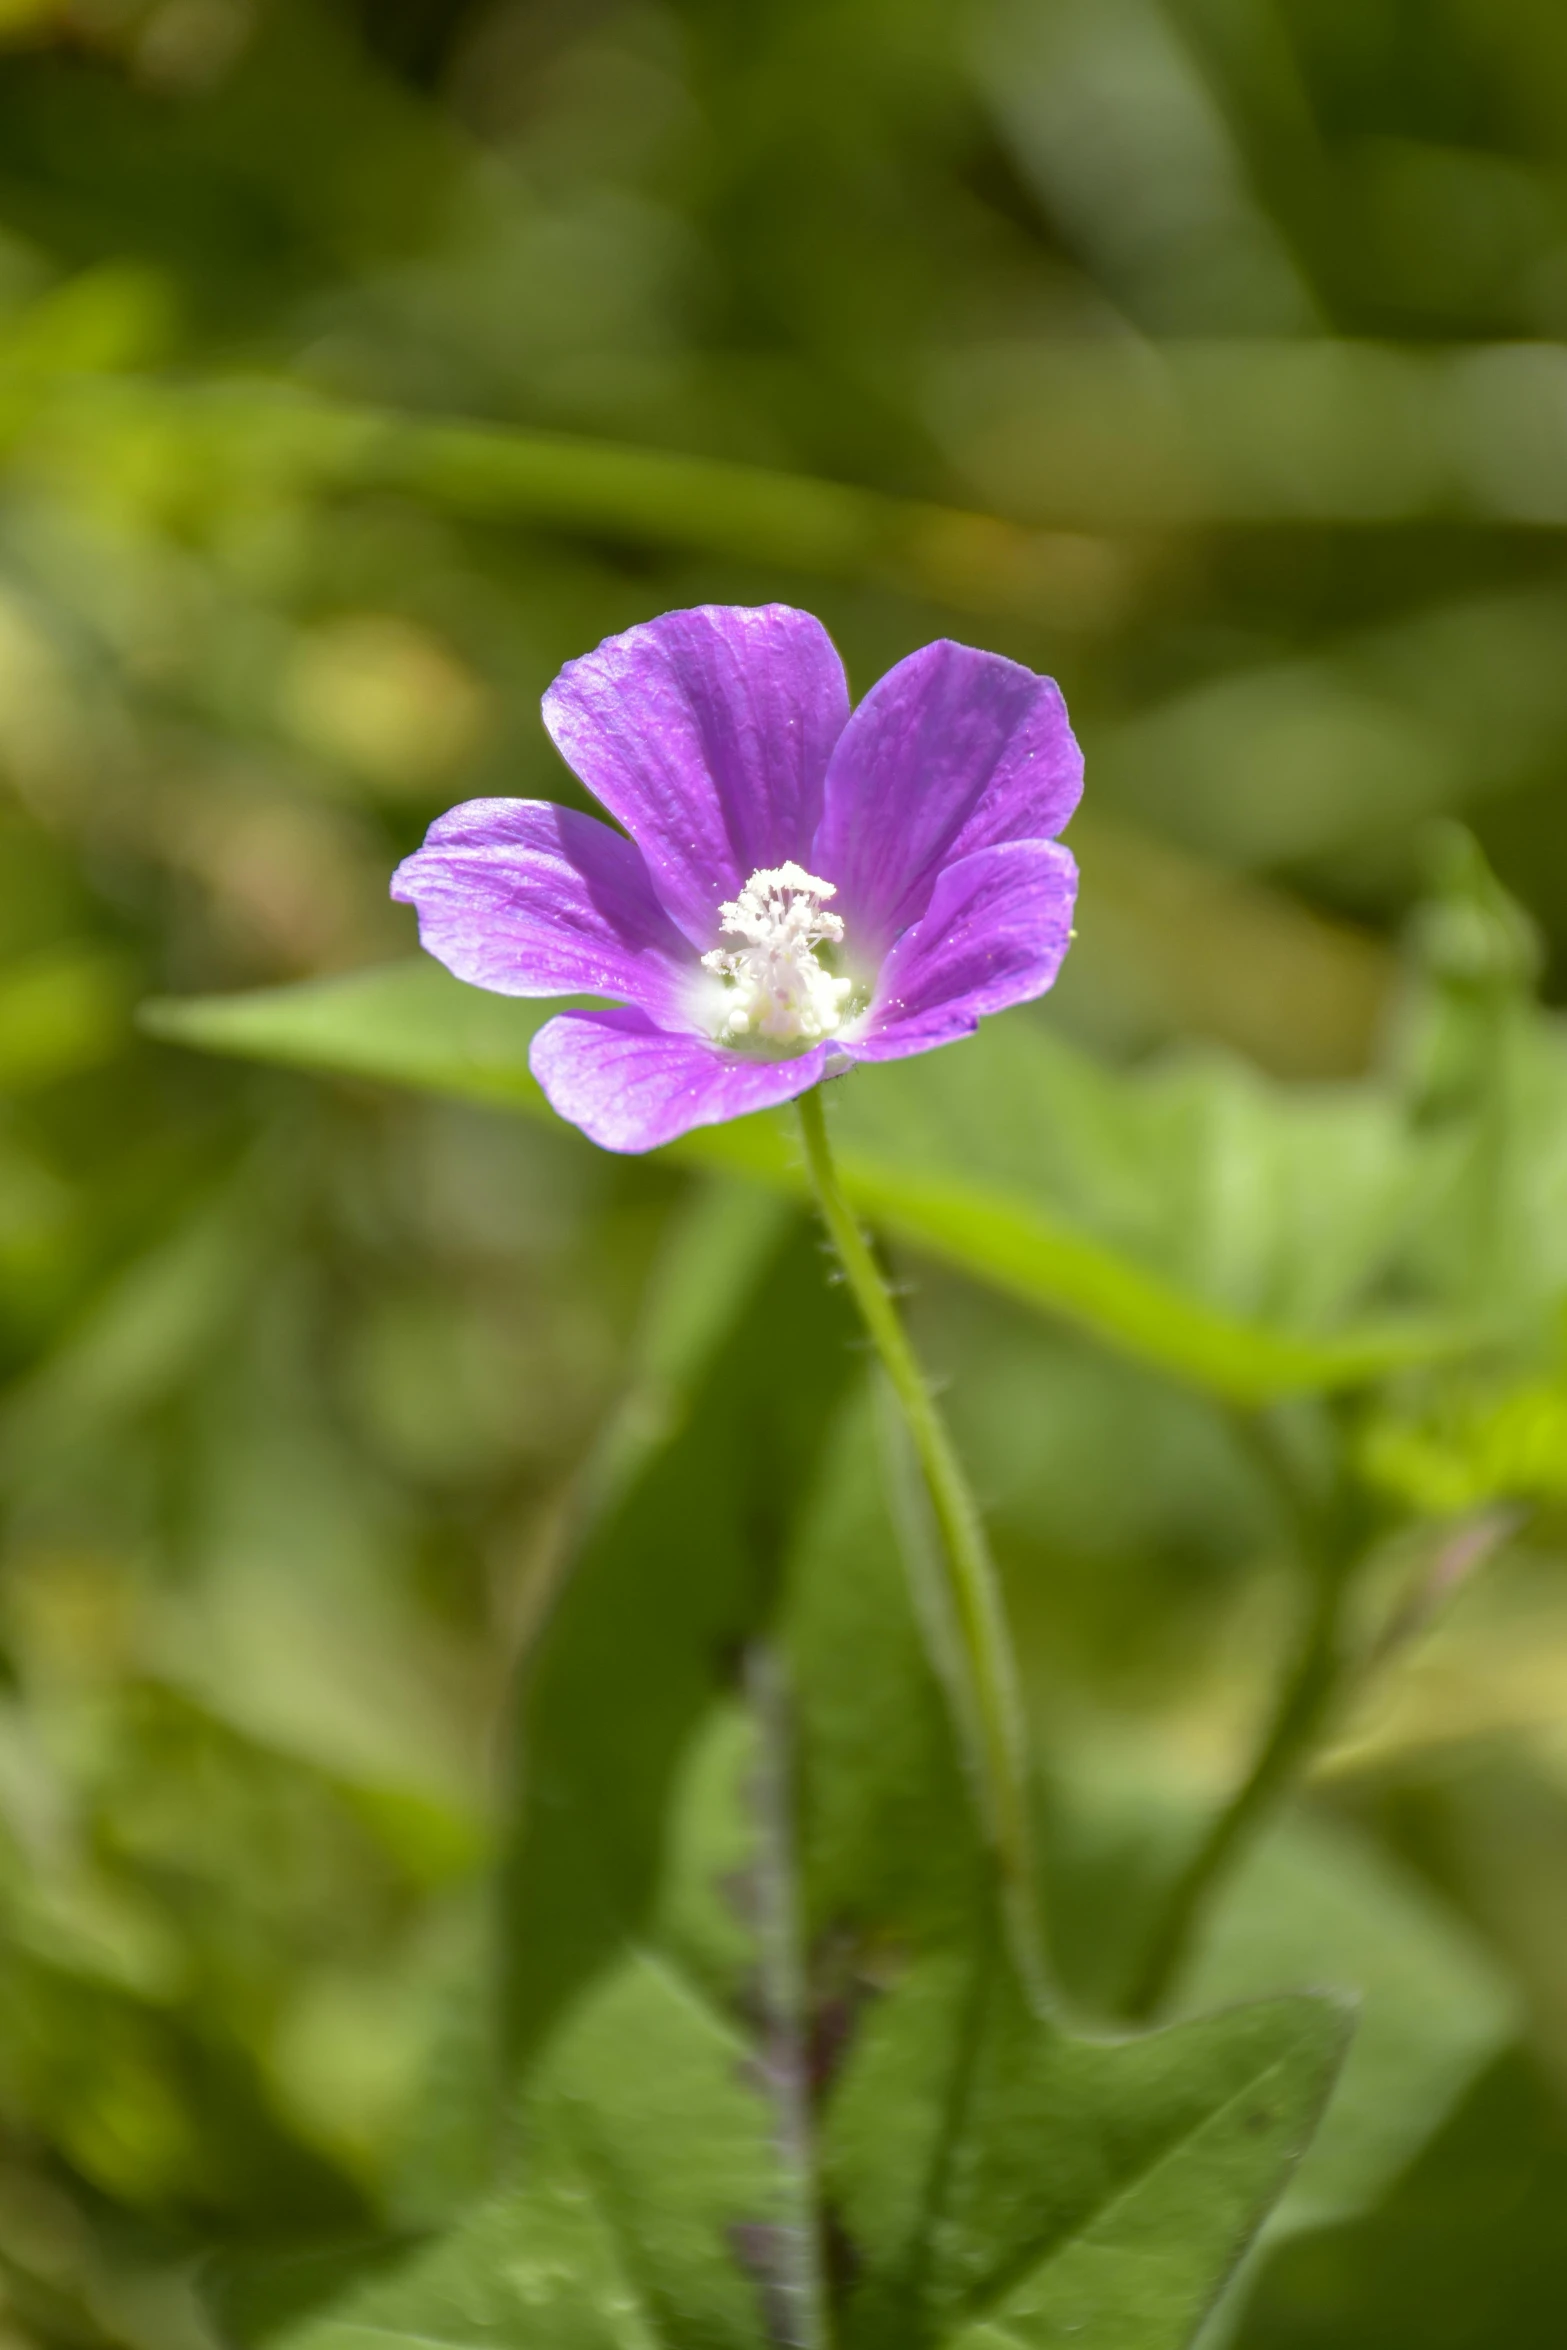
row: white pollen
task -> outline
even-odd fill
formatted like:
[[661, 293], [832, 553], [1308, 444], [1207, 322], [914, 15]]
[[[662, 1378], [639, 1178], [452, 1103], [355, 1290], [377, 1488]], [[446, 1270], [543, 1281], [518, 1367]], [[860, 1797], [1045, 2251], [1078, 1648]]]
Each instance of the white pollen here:
[[810, 874], [793, 861], [753, 873], [736, 899], [720, 906], [721, 931], [743, 943], [732, 949], [714, 949], [702, 957], [703, 965], [728, 983], [718, 1035], [725, 1041], [756, 1035], [777, 1043], [816, 1042], [837, 1031], [854, 983], [827, 970], [815, 950], [844, 940], [843, 919], [825, 910], [823, 902], [836, 894], [835, 885]]

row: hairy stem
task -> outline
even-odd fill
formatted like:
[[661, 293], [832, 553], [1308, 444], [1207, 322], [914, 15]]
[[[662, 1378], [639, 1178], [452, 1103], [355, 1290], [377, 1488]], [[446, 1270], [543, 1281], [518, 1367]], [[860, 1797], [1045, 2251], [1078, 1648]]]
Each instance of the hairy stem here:
[[960, 1735], [971, 1731], [984, 1827], [997, 1864], [1009, 1943], [1025, 1988], [1038, 2006], [1046, 2003], [1022, 1718], [1015, 1666], [997, 1578], [973, 1494], [881, 1271], [839, 1184], [827, 1133], [821, 1088], [803, 1095], [798, 1105], [807, 1164], [820, 1211], [856, 1305], [903, 1413], [923, 1474], [937, 1526], [967, 1703], [958, 1705]]

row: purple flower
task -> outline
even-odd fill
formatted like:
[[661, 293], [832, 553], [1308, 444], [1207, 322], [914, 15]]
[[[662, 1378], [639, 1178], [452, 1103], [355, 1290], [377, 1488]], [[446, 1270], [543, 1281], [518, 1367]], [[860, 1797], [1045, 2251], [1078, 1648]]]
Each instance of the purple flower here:
[[392, 895], [417, 907], [423, 945], [464, 981], [517, 996], [583, 993], [617, 999], [613, 1008], [562, 1013], [535, 1036], [530, 1065], [555, 1110], [612, 1151], [646, 1151], [691, 1129], [785, 1102], [855, 1062], [903, 1058], [973, 1033], [979, 1017], [1039, 995], [1053, 983], [1069, 940], [1077, 870], [1055, 837], [1078, 802], [1082, 761], [1056, 684], [1006, 659], [944, 640], [927, 645], [888, 672], [851, 714], [842, 663], [819, 621], [778, 605], [679, 610], [626, 632], [566, 666], [544, 697], [544, 721], [565, 759], [625, 832], [549, 802], [479, 799], [443, 815], [393, 879]]

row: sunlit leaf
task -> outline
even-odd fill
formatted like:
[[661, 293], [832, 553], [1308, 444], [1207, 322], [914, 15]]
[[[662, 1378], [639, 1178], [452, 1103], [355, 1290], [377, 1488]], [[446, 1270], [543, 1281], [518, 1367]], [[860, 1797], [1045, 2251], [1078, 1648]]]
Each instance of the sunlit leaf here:
[[[1277, 1392], [1349, 1385], [1451, 1346], [1451, 1330], [1408, 1318], [1349, 1321], [1325, 1328], [1249, 1317], [1169, 1276], [1158, 1263], [1164, 1236], [1143, 1230], [1142, 1247], [1113, 1245], [1061, 1206], [1062, 1194], [1093, 1192], [1100, 1165], [1091, 1143], [1115, 1097], [1109, 1077], [1074, 1076], [1061, 1047], [1047, 1044], [1024, 1017], [986, 1022], [977, 1038], [916, 1062], [857, 1072], [833, 1096], [844, 1183], [861, 1209], [894, 1235], [1082, 1327], [1170, 1373], [1237, 1401], [1254, 1402]], [[528, 1043], [552, 1008], [486, 995], [458, 984], [433, 965], [412, 963], [293, 989], [148, 1007], [143, 1018], [153, 1033], [209, 1050], [439, 1090], [532, 1111], [544, 1109], [526, 1062]], [[686, 1136], [668, 1155], [800, 1192], [804, 1178], [784, 1119], [767, 1115]], [[1116, 1185], [1133, 1179], [1133, 1234], [1148, 1188], [1146, 1119], [1123, 1117], [1107, 1182], [1112, 1226]], [[1066, 1111], [1087, 1088], [1088, 1136], [1073, 1140]]]
[[1379, 1486], [1423, 1514], [1435, 1517], [1456, 1515], [1495, 1500], [1552, 1500], [1567, 1494], [1567, 1382], [1560, 1377], [1461, 1387], [1435, 1395], [1426, 1411], [1387, 1409], [1368, 1422], [1359, 1453], [1363, 1470]]

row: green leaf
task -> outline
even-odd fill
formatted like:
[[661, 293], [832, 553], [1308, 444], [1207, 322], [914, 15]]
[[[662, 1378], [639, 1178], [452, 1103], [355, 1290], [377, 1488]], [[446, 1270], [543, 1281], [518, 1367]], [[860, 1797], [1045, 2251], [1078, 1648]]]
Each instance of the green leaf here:
[[[1119, 2043], [1078, 2039], [1026, 2006], [995, 1934], [958, 1760], [914, 1620], [880, 1486], [871, 1414], [845, 1412], [792, 1543], [777, 1659], [751, 1642], [742, 1691], [712, 1677], [710, 1603], [683, 1595], [706, 1545], [647, 1552], [644, 1638], [662, 1615], [678, 1627], [643, 1664], [655, 1684], [680, 1665], [682, 1643], [707, 1667], [707, 1692], [670, 1755], [632, 1720], [626, 1741], [605, 1734], [599, 1694], [590, 1726], [524, 1713], [528, 1801], [541, 1812], [594, 1782], [571, 1824], [575, 1846], [597, 1851], [600, 1942], [531, 1984], [533, 2041], [511, 2178], [445, 2237], [352, 2285], [330, 2305], [244, 2337], [264, 2350], [765, 2350], [769, 2343], [862, 2350], [1071, 2341], [1080, 2350], [1182, 2350], [1292, 2168], [1331, 2081], [1346, 2034], [1342, 2010], [1310, 1996], [1250, 2006]], [[536, 1833], [521, 1845], [535, 1933], [553, 1931], [546, 1898], [578, 1899], [572, 1865]], [[591, 1543], [578, 1573], [590, 1614], [634, 1596]], [[682, 1434], [614, 1493], [604, 1529], [655, 1492]], [[637, 1849], [650, 1823], [631, 1807], [652, 1755], [661, 1780], [656, 1858]], [[762, 1275], [761, 1299], [777, 1308], [800, 1284], [788, 1245]], [[736, 1379], [727, 1343], [696, 1379]]]
[[406, 2258], [410, 2246], [395, 2239], [363, 2241], [290, 2255], [260, 2256], [222, 2252], [206, 2260], [200, 2274], [201, 2295], [224, 2343], [247, 2345], [277, 2342], [319, 2308], [349, 2294], [381, 2270]]
[[1420, 1412], [1406, 1406], [1378, 1412], [1368, 1420], [1357, 1448], [1359, 1466], [1368, 1479], [1420, 1513], [1434, 1517], [1456, 1517], [1496, 1500], [1559, 1500], [1567, 1491], [1567, 1378], [1559, 1375], [1511, 1382], [1466, 1380], [1441, 1387]]
[[43, 360], [17, 388], [19, 420], [46, 401], [52, 436], [95, 472], [111, 467], [121, 443], [146, 462], [157, 451], [166, 465], [248, 498], [359, 489], [405, 492], [459, 515], [512, 520], [653, 547], [780, 565], [817, 575], [875, 582], [963, 609], [1019, 613], [1077, 629], [1101, 627], [1120, 610], [1137, 558], [1113, 543], [1024, 527], [996, 516], [891, 496], [855, 485], [675, 451], [405, 414], [222, 383], [198, 387], [60, 380], [59, 361]]
[[[802, 2157], [782, 2125], [791, 2087], [805, 2078], [800, 2020], [777, 2010], [764, 1991], [771, 1922], [764, 1889], [787, 1882], [787, 1820], [757, 1797], [766, 1740], [775, 1733], [766, 1708], [730, 1698], [714, 1703], [671, 1774], [658, 1883], [635, 1932], [625, 1932], [609, 1964], [558, 2005], [527, 2081], [509, 2181], [441, 2238], [389, 2265], [385, 2250], [360, 2259], [363, 2273], [322, 2306], [310, 2287], [333, 2284], [332, 2270], [285, 2273], [279, 2286], [225, 2302], [236, 2339], [286, 2350], [343, 2350], [368, 2342], [453, 2345], [566, 2344], [580, 2350], [653, 2350], [663, 2344], [766, 2350], [771, 2315], [787, 2302], [809, 2198]], [[611, 1840], [619, 1821], [597, 1823]]]
[[824, 2179], [854, 2274], [838, 2333], [846, 2350], [924, 2343], [1074, 2342], [1083, 2350], [1174, 2350], [1186, 2343], [1305, 2145], [1342, 2053], [1348, 2019], [1337, 2005], [1305, 1998], [1251, 2006], [1139, 2038], [1088, 2041], [1027, 2010], [990, 1937], [983, 1873], [945, 1710], [914, 1621], [878, 1471], [873, 1419], [845, 1421], [815, 1515], [803, 1530], [791, 1577], [787, 1630], [800, 1706], [802, 1864], [811, 1943], [823, 1956], [819, 2013], [845, 2050], [822, 2117]]
[[[731, 2173], [739, 2159], [722, 2130], [747, 2107], [724, 2102], [743, 2051], [693, 1986], [702, 1974], [728, 1982], [722, 1952], [733, 1909], [670, 1850], [670, 1812], [689, 1817], [724, 1874], [745, 1864], [746, 1840], [722, 1766], [734, 1752], [733, 1708], [725, 1705], [738, 1657], [773, 1601], [795, 1495], [811, 1484], [811, 1456], [851, 1366], [848, 1317], [797, 1217], [767, 1192], [715, 1183], [698, 1188], [656, 1268], [629, 1390], [582, 1483], [575, 1546], [536, 1639], [519, 1691], [515, 1782], [495, 1941], [501, 1949], [498, 2026], [487, 2029], [497, 1987], [476, 1972], [467, 1986], [475, 2026], [449, 2057], [435, 2112], [404, 2160], [427, 2212], [440, 2213], [449, 2166], [441, 2145], [453, 2113], [466, 2148], [482, 2148], [507, 2089], [550, 2044], [527, 2108], [527, 2182], [482, 2205], [395, 2286], [383, 2279], [385, 2252], [373, 2253], [368, 2307], [406, 2296], [441, 2340], [453, 2293], [505, 2313], [507, 2284], [488, 2278], [496, 2245], [565, 2269], [587, 2293], [626, 2298], [615, 2217], [586, 2211], [596, 2192], [568, 2122], [592, 2111], [617, 2141], [643, 2125], [620, 2101], [645, 2050], [640, 2094], [668, 2096], [695, 2118]], [[626, 2318], [629, 2334], [569, 2331], [599, 2320], [561, 2305], [542, 2314], [545, 2340], [643, 2340], [646, 2314]], [[246, 2331], [234, 2293], [226, 2301], [239, 2340], [295, 2340], [266, 2319], [277, 2295], [249, 2280], [243, 2306], [257, 2315]], [[331, 2272], [293, 2269], [282, 2289], [305, 2307], [325, 2301]], [[570, 2086], [618, 2032], [625, 2040], [590, 2092]], [[648, 2123], [657, 2176], [667, 2177], [672, 2117]], [[675, 1952], [688, 1987], [672, 2000], [675, 1973], [645, 1955], [659, 1939]], [[358, 2339], [358, 2297], [353, 2310], [322, 2342]], [[730, 2216], [761, 2224], [754, 2200]]]
[[1107, 2350], [1175, 2349], [1189, 2340], [1237, 2256], [1309, 2139], [1347, 2037], [1348, 2017], [1329, 2003], [1304, 1997], [1245, 2008], [1120, 2044], [1077, 2039], [1028, 2014], [998, 1963], [937, 1959], [911, 1972], [872, 2016], [829, 2114], [827, 2174], [861, 2272], [842, 2327], [845, 2344], [1075, 2341]]
[[1428, 1892], [1374, 1846], [1343, 1825], [1303, 1815], [1289, 1821], [1259, 1846], [1224, 1893], [1179, 2001], [1187, 2012], [1301, 1983], [1330, 1987], [1355, 2000], [1361, 2020], [1332, 2105], [1289, 2193], [1270, 2223], [1270, 2235], [1319, 2226], [1366, 2210], [1385, 2192], [1516, 2028], [1515, 1999], [1486, 1954]]
[[[1376, 1845], [1341, 1822], [1304, 1813], [1284, 1819], [1258, 1844], [1219, 1894], [1196, 1958], [1178, 1990], [1183, 2014], [1304, 1985], [1327, 1989], [1353, 2002], [1358, 2028], [1320, 2129], [1263, 2232], [1264, 2244], [1355, 2218], [1377, 2206], [1516, 2027], [1515, 1999], [1496, 1965], [1456, 1919]], [[1112, 2004], [1142, 1944], [1158, 1893], [1193, 1834], [1192, 1802], [1143, 1770], [1134, 1777], [1111, 1751], [1079, 1750], [1056, 1801], [1071, 1817], [1056, 1822], [1053, 1910], [1071, 1922], [1073, 1987], [1096, 2004]], [[1248, 2276], [1230, 2299], [1243, 2304]]]
[[599, 1471], [599, 1501], [520, 1683], [517, 1793], [504, 1869], [506, 2030], [516, 2062], [523, 2062], [575, 1990], [644, 1928], [657, 1888], [666, 1807], [686, 1742], [733, 1676], [737, 1656], [773, 1607], [796, 1511], [851, 1365], [851, 1326], [841, 1293], [827, 1284], [814, 1238], [764, 1198], [715, 1192], [702, 1201], [663, 1292], [641, 1379]]
[[659, 1885], [636, 1936], [558, 2016], [528, 2080], [512, 2181], [439, 2242], [354, 2284], [329, 2307], [277, 2327], [253, 2293], [259, 2323], [240, 2338], [295, 2350], [343, 2350], [362, 2342], [583, 2345], [583, 2350], [651, 2350], [657, 2345], [763, 2350], [770, 2340], [813, 2341], [815, 2205], [803, 2111], [807, 2049], [794, 1987], [789, 1810], [778, 1799], [788, 1726], [774, 1675], [754, 1650], [743, 1699], [720, 1699], [685, 1750], [672, 1783]]
[[524, 2121], [523, 2183], [489, 2202], [437, 2247], [351, 2291], [329, 2314], [263, 2338], [289, 2350], [359, 2350], [359, 2345], [560, 2345], [562, 2350], [652, 2350], [663, 2342], [763, 2350], [767, 2340], [755, 2285], [728, 2247], [735, 2230], [782, 2227], [785, 2207], [772, 2158], [767, 2101], [745, 2071], [746, 2047], [737, 2033], [658, 1958], [650, 1956], [620, 1968], [573, 2016], [542, 2071]]
[[[1151, 2100], [1148, 2080], [1136, 2084], [1151, 2107], [1138, 2115], [1141, 2158], [1105, 2184], [1101, 2200], [1075, 2219], [1025, 2277], [977, 2320], [948, 2338], [956, 2345], [1096, 2343], [1122, 2350], [1179, 2350], [1212, 2303], [1216, 2282], [1310, 2138], [1347, 2035], [1348, 2021], [1321, 2002], [1302, 1999], [1237, 2012], [1203, 2034], [1171, 2035], [1164, 2050], [1171, 2078], [1156, 2084], [1181, 2110], [1173, 2130], [1169, 2108]], [[1228, 2076], [1230, 2095], [1220, 2096], [1218, 2083]]]
[[481, 1101], [498, 1102], [549, 1114], [527, 1066], [527, 1049], [536, 1030], [555, 1009], [465, 986], [427, 959], [412, 959], [335, 978], [229, 996], [183, 1000], [156, 999], [140, 1008], [139, 1024], [152, 1035], [214, 1052], [308, 1069], [414, 1086]]
[[[1279, 1393], [1350, 1385], [1453, 1347], [1453, 1330], [1411, 1316], [1343, 1318], [1365, 1263], [1391, 1228], [1405, 1188], [1378, 1115], [1322, 1120], [1286, 1149], [1252, 1101], [1252, 1125], [1299, 1177], [1285, 1186], [1254, 1152], [1238, 1173], [1215, 1147], [1225, 1121], [1183, 1113], [1180, 1101], [1091, 1067], [1022, 1014], [985, 1022], [978, 1037], [915, 1061], [859, 1071], [833, 1094], [842, 1179], [856, 1205], [891, 1234], [1165, 1371], [1235, 1402], [1254, 1403]], [[470, 990], [430, 963], [411, 963], [295, 988], [145, 1007], [143, 1021], [153, 1034], [215, 1052], [409, 1084], [548, 1115], [526, 1065], [531, 1036], [555, 1008]], [[1302, 1296], [1253, 1269], [1241, 1311], [1225, 1296], [1225, 1272], [1179, 1256], [1194, 1230], [1235, 1237], [1234, 1200], [1275, 1196], [1293, 1201], [1305, 1226], [1270, 1243], [1269, 1267], [1285, 1248], [1317, 1286]], [[787, 1119], [771, 1114], [694, 1132], [667, 1155], [803, 1194], [803, 1180]], [[1358, 1252], [1325, 1282], [1321, 1194], [1334, 1171], [1340, 1183], [1359, 1175]], [[1204, 1213], [1169, 1175], [1185, 1163], [1205, 1187]]]
[[1343, 2044], [1343, 2015], [1306, 1997], [1242, 2010], [1117, 2046], [1073, 2039], [1027, 2012], [995, 1947], [915, 1962], [873, 2009], [828, 2109], [822, 2141], [827, 2209], [817, 2198], [808, 2138], [789, 2132], [790, 2089], [805, 2082], [804, 2039], [772, 2001], [747, 2014], [768, 1926], [756, 1889], [786, 1856], [752, 1799], [764, 1725], [731, 1707], [715, 1711], [684, 1770], [662, 1901], [641, 1949], [603, 1975], [565, 2015], [534, 2070], [522, 2121], [518, 2178], [437, 2244], [356, 2284], [328, 2310], [243, 2337], [270, 2350], [370, 2350], [371, 2344], [524, 2350], [764, 2350], [769, 2343], [822, 2344], [809, 2299], [826, 2209], [855, 2276], [834, 2335], [846, 2346], [1075, 2341], [1085, 2350], [1180, 2350], [1308, 2135]]
[[1381, 2207], [1357, 2223], [1299, 2237], [1277, 2250], [1261, 2276], [1236, 2342], [1236, 2350], [1462, 2350], [1557, 2350], [1567, 2301], [1567, 2237], [1560, 2220], [1567, 2189], [1567, 2135], [1558, 2087], [1538, 2058], [1516, 2048], [1493, 2066]]

